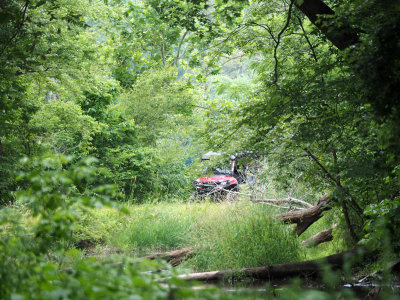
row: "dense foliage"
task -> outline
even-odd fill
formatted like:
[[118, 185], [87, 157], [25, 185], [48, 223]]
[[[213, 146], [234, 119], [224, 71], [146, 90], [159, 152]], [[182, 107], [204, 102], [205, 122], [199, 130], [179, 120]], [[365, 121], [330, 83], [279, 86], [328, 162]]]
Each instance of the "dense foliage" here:
[[[399, 112], [400, 60], [400, 5], [397, 1], [279, 0], [272, 1], [194, 0], [131, 1], [115, 0], [13, 0], [0, 3], [0, 298], [62, 298], [99, 297], [115, 292], [114, 297], [128, 297], [131, 287], [144, 298], [150, 294], [157, 298], [173, 297], [173, 288], [161, 284], [151, 285], [155, 276], [141, 273], [143, 266], [114, 269], [107, 279], [102, 274], [105, 268], [93, 261], [78, 263], [71, 278], [60, 271], [60, 257], [67, 257], [77, 221], [86, 208], [104, 204], [114, 205], [120, 201], [135, 203], [189, 198], [192, 181], [198, 171], [196, 162], [202, 154], [211, 150], [232, 154], [247, 151], [253, 155], [247, 161], [262, 163], [258, 176], [279, 190], [287, 190], [294, 181], [314, 197], [329, 193], [350, 247], [365, 245], [369, 249], [389, 252], [394, 256], [400, 251], [400, 116]], [[223, 252], [235, 242], [235, 234], [245, 231], [254, 235], [254, 244], [236, 246], [250, 255], [255, 251], [253, 265], [260, 264], [264, 257], [259, 247], [278, 237], [259, 234], [263, 226], [275, 230], [295, 249], [289, 256], [298, 259], [295, 244], [276, 223], [260, 218], [255, 221], [240, 219], [241, 226], [219, 224], [231, 241], [219, 241], [218, 247]], [[97, 278], [110, 283], [92, 289], [86, 284]], [[213, 248], [214, 266], [229, 267], [217, 259], [222, 255]], [[209, 268], [205, 260], [197, 256], [199, 268]], [[325, 7], [324, 14], [314, 10], [316, 2]], [[232, 267], [242, 267], [244, 262], [238, 259]], [[182, 282], [176, 280], [176, 284], [184, 289]], [[82, 287], [82, 295], [75, 289]]]
[[[133, 198], [137, 201], [142, 201], [150, 197], [163, 197], [179, 193], [186, 189], [187, 184], [185, 162], [191, 153], [182, 147], [190, 139], [188, 130], [193, 123], [191, 117], [194, 106], [194, 87], [179, 79], [176, 67], [179, 53], [174, 64], [164, 55], [153, 55], [151, 51], [160, 51], [154, 45], [153, 36], [137, 36], [140, 32], [136, 26], [144, 22], [147, 27], [156, 26], [161, 17], [150, 6], [148, 13], [142, 5], [106, 4], [100, 1], [90, 2], [71, 1], [66, 4], [62, 1], [15, 1], [2, 6], [2, 50], [0, 59], [2, 63], [1, 105], [2, 109], [0, 150], [1, 160], [1, 204], [13, 202], [13, 192], [20, 186], [14, 181], [20, 167], [18, 160], [24, 156], [39, 156], [51, 153], [74, 155], [75, 161], [88, 155], [97, 157], [100, 161], [98, 183], [114, 183], [118, 185], [121, 199]], [[178, 41], [179, 28], [174, 28], [168, 46], [171, 50]], [[151, 58], [145, 64], [142, 53], [149, 49]], [[168, 145], [174, 144], [174, 156], [169, 155]], [[139, 68], [136, 58], [142, 61], [143, 66]], [[142, 14], [141, 21], [134, 14]], [[144, 47], [143, 39], [150, 45]], [[174, 142], [178, 139], [182, 140], [181, 144]], [[129, 58], [122, 59], [122, 53]], [[148, 14], [154, 14], [153, 20]], [[171, 29], [165, 24], [165, 30]], [[127, 33], [135, 35], [136, 39]]]
[[[337, 24], [350, 24], [358, 34], [357, 42], [341, 51], [328, 41], [332, 36], [317, 30], [299, 8], [303, 2], [282, 2], [270, 3], [254, 1], [243, 12], [240, 31], [233, 40], [235, 47], [253, 58], [252, 67], [257, 77], [258, 87], [238, 101], [232, 99], [231, 107], [220, 101], [213, 114], [224, 113], [230, 121], [224, 123], [209, 117], [210, 125], [217, 129], [210, 134], [212, 144], [219, 145], [226, 142], [227, 137], [223, 133], [228, 131], [235, 133], [229, 141], [230, 149], [248, 149], [265, 156], [280, 169], [276, 178], [284, 183], [299, 176], [300, 181], [320, 191], [330, 191], [336, 199], [335, 203], [342, 210], [345, 222], [354, 243], [364, 238], [366, 232], [374, 229], [371, 210], [383, 216], [389, 227], [398, 222], [396, 215], [399, 180], [397, 176], [399, 148], [396, 139], [398, 129], [397, 94], [399, 59], [394, 53], [399, 51], [397, 31], [399, 12], [399, 4], [382, 5], [377, 1], [344, 2], [326, 1], [337, 13], [328, 19], [320, 20], [326, 31], [339, 30]], [[391, 230], [392, 241], [398, 240], [398, 232]], [[368, 239], [373, 239], [373, 232], [369, 232]], [[387, 209], [394, 213], [390, 216], [386, 213]], [[377, 245], [376, 241], [370, 243]]]

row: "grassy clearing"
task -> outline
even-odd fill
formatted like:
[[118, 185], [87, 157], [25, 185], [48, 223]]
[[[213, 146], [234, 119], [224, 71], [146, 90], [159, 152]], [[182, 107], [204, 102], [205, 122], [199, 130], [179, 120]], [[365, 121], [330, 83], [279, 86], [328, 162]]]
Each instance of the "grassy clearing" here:
[[127, 206], [130, 215], [122, 215], [112, 209], [103, 209], [95, 210], [85, 216], [81, 223], [77, 228], [77, 239], [90, 239], [102, 242], [104, 247], [120, 249], [130, 255], [139, 256], [150, 253], [185, 247], [194, 248], [197, 254], [182, 267], [198, 270], [206, 270], [249, 267], [277, 263], [282, 263], [304, 259], [304, 255], [297, 239], [292, 233], [290, 227], [273, 218], [278, 211], [270, 207], [248, 203], [220, 204], [203, 202], [190, 204], [179, 203], [171, 204], [166, 203], [154, 204], [132, 205]]

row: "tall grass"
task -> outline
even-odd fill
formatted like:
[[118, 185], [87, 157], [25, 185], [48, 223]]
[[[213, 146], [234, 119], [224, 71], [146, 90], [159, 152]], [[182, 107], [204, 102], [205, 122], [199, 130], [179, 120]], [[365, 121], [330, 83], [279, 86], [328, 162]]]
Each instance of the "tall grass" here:
[[303, 258], [302, 249], [291, 228], [273, 217], [277, 212], [274, 208], [249, 203], [223, 204], [209, 203], [205, 202], [192, 204], [172, 203], [133, 205], [127, 206], [130, 214], [126, 216], [120, 215], [108, 209], [94, 211], [92, 216], [84, 222], [84, 230], [88, 235], [104, 241], [110, 246], [125, 250], [136, 256], [141, 256], [148, 253], [186, 247], [194, 249], [195, 255], [186, 263], [186, 267], [192, 268], [196, 270], [206, 270], [251, 267], [299, 260]]
[[142, 205], [129, 207], [130, 214], [123, 227], [119, 229], [112, 239], [115, 244], [125, 249], [130, 248], [140, 252], [159, 251], [183, 247], [188, 245], [188, 239], [190, 230], [196, 218], [195, 208], [187, 205], [179, 204], [144, 204]]
[[297, 238], [289, 227], [283, 224], [272, 216], [276, 210], [272, 211], [268, 207], [246, 203], [222, 207], [218, 210], [211, 212], [207, 217], [202, 219], [197, 226], [196, 235], [192, 236], [192, 244], [198, 249], [196, 254], [189, 262], [198, 270], [223, 269], [250, 267], [261, 266], [269, 264], [282, 263], [299, 260], [303, 256]]

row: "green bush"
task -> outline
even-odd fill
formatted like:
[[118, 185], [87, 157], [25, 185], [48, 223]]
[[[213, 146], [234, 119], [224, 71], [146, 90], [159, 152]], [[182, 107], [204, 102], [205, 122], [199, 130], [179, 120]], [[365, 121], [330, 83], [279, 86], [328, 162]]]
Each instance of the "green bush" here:
[[[52, 156], [36, 160], [30, 163], [34, 170], [21, 175], [18, 179], [27, 181], [29, 188], [25, 191], [20, 191], [17, 195], [17, 204], [28, 212], [24, 215], [18, 209], [0, 209], [0, 298], [2, 299], [35, 297], [35, 292], [54, 288], [52, 282], [57, 275], [57, 266], [47, 261], [50, 256], [51, 251], [62, 253], [64, 249], [62, 241], [70, 240], [73, 227], [80, 206], [93, 207], [102, 203], [109, 203], [107, 195], [111, 189], [107, 187], [88, 187], [94, 174], [93, 159], [87, 159], [78, 163], [73, 167], [67, 168], [73, 158], [61, 156]], [[27, 225], [23, 222], [30, 217], [33, 219]], [[99, 197], [94, 197], [94, 193], [98, 193]]]

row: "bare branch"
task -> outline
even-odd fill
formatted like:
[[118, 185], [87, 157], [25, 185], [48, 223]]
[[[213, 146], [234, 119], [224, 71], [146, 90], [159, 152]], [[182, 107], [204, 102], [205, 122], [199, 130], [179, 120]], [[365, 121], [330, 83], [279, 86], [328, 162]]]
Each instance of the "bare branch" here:
[[278, 208], [282, 209], [293, 210], [293, 209], [298, 210], [302, 210], [305, 208], [301, 208], [293, 206], [284, 206], [276, 205], [271, 203], [265, 202], [259, 202], [262, 204]]
[[320, 162], [317, 157], [316, 157], [306, 148], [303, 149], [307, 154], [320, 168], [325, 174], [329, 180], [330, 179], [335, 185], [337, 184], [336, 180], [333, 176]]
[[302, 200], [291, 198], [284, 198], [282, 199], [257, 199], [251, 200], [249, 201], [260, 203], [278, 203], [276, 204], [290, 203], [297, 204], [303, 206], [307, 208], [311, 208], [314, 206]]
[[291, 19], [291, 15], [294, 2], [294, 0], [291, 0], [288, 10], [288, 13], [285, 25], [284, 26], [278, 34], [276, 41], [276, 43], [274, 49], [274, 57], [275, 61], [274, 72], [274, 78], [273, 82], [277, 87], [278, 77], [278, 65], [277, 50], [280, 44], [281, 39], [282, 35], [286, 30], [289, 25]]
[[201, 50], [200, 52], [204, 52], [213, 48], [215, 48], [223, 44], [227, 41], [234, 35], [237, 33], [238, 33], [247, 27], [246, 24], [241, 24], [243, 25], [240, 25], [236, 28], [232, 30], [232, 31], [228, 33], [228, 36], [221, 41], [216, 44], [209, 47]]
[[228, 59], [222, 63], [221, 63], [220, 67], [221, 65], [221, 67], [229, 62], [234, 60], [237, 59], [242, 58], [246, 56], [245, 54], [241, 54], [243, 55], [239, 55]]
[[[320, 162], [307, 148], [302, 149], [307, 153], [310, 158], [316, 163], [325, 174], [329, 180], [330, 180], [338, 187], [349, 197], [351, 201], [350, 201], [352, 205], [361, 218], [363, 217], [363, 211], [356, 201], [355, 199], [350, 193], [347, 188], [346, 188], [341, 184], [339, 176], [338, 179], [334, 177]], [[347, 209], [346, 205], [342, 205], [343, 209]]]
[[301, 18], [297, 16], [298, 21], [303, 33], [303, 35], [305, 38], [309, 46], [312, 53], [312, 56], [317, 63], [318, 61], [318, 60], [314, 47], [310, 41], [307, 34], [304, 28]]
[[189, 32], [190, 31], [186, 30], [183, 35], [178, 46], [177, 53], [175, 59], [175, 65], [177, 68], [178, 64], [178, 60], [181, 58], [180, 55], [181, 48], [187, 35]]
[[268, 32], [275, 43], [279, 43], [278, 42], [274, 34], [273, 33], [272, 29], [270, 28], [268, 24], [259, 24], [255, 22], [249, 22], [248, 25], [251, 26], [258, 26], [262, 28]]

